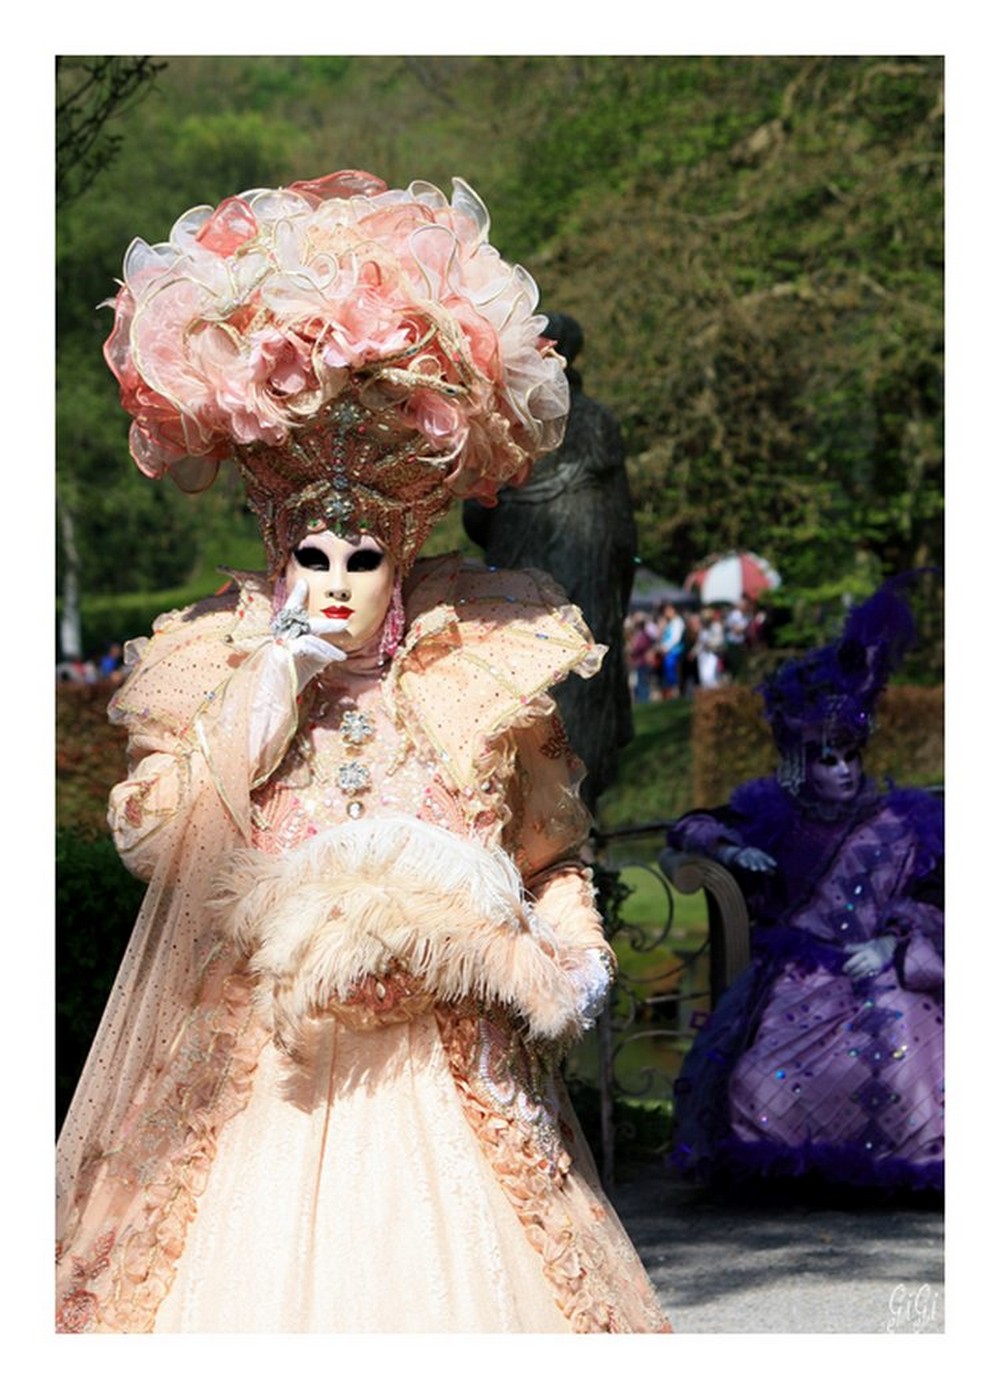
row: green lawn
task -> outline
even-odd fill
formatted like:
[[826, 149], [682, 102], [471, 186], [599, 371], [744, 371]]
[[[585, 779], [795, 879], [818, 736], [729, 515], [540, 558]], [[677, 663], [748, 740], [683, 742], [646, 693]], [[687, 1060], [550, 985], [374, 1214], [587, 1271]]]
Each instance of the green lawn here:
[[[617, 871], [627, 894], [619, 905], [619, 921], [611, 936], [619, 967], [617, 1020], [636, 1008], [627, 1032], [615, 1030], [615, 1124], [620, 1127], [616, 1148], [618, 1165], [663, 1150], [669, 1139], [672, 1105], [670, 1090], [691, 1039], [691, 1011], [707, 1009], [707, 911], [703, 892], [685, 896], [671, 889], [669, 898], [655, 864], [665, 841], [662, 827], [611, 840], [603, 847], [602, 864]], [[597, 818], [599, 829], [606, 833], [668, 821], [691, 809], [691, 705], [685, 700], [640, 705], [634, 708], [635, 738], [623, 751], [617, 784], [600, 801]], [[600, 1069], [598, 1036], [590, 1031], [572, 1053], [567, 1068], [575, 1100], [593, 1144], [599, 1144], [595, 1091]]]
[[[654, 827], [642, 835], [622, 835], [607, 841], [602, 854], [603, 865], [620, 871], [621, 882], [629, 891], [621, 906], [622, 925], [614, 934], [614, 944], [622, 972], [645, 979], [677, 957], [693, 954], [703, 944], [707, 931], [707, 912], [703, 892], [686, 896], [671, 890], [672, 908], [655, 863], [666, 839], [661, 825], [691, 809], [691, 703], [683, 699], [634, 706], [635, 737], [622, 753], [617, 784], [600, 799], [597, 818], [599, 829], [608, 834], [639, 826]], [[651, 952], [649, 946], [663, 937]]]
[[603, 830], [614, 830], [625, 826], [675, 818], [691, 808], [691, 705], [689, 700], [679, 699], [633, 706], [635, 737], [622, 751], [617, 782], [601, 799], [598, 806], [598, 823]]
[[[647, 868], [641, 866], [623, 867], [622, 878], [631, 891], [625, 906], [625, 914], [628, 921], [641, 923], [647, 931], [662, 923], [664, 916], [664, 891], [660, 883]], [[684, 895], [672, 889], [674, 901], [674, 916], [671, 934], [685, 949], [695, 947], [703, 935], [707, 919], [703, 893]]]

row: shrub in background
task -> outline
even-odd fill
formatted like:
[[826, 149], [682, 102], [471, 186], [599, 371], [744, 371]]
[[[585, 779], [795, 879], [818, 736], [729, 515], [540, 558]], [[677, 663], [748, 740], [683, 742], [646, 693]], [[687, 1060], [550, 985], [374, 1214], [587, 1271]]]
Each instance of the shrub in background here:
[[57, 951], [56, 956], [56, 1093], [57, 1125], [61, 1123], [110, 991], [146, 887], [123, 867], [110, 837], [102, 839], [62, 830], [57, 833], [56, 870]]
[[[693, 701], [692, 734], [692, 791], [694, 806], [709, 807], [726, 803], [734, 789], [747, 780], [772, 774], [776, 763], [776, 754], [759, 695], [745, 686], [731, 686], [720, 689], [697, 691]], [[865, 754], [865, 771], [875, 779], [889, 778], [898, 785], [927, 786], [944, 784], [944, 687], [889, 686], [878, 705], [875, 730]]]
[[102, 681], [92, 685], [60, 684], [56, 686], [56, 727], [57, 829], [70, 830], [84, 837], [107, 836], [106, 818], [107, 802], [111, 788], [125, 775], [126, 732], [108, 721], [107, 706], [115, 688], [110, 682]]

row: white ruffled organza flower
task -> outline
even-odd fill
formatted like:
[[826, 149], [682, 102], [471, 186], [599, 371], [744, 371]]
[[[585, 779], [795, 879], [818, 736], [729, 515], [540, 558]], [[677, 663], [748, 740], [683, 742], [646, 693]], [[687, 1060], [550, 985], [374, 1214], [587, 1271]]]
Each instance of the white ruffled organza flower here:
[[129, 446], [141, 471], [156, 478], [168, 473], [189, 490], [209, 485], [222, 459], [255, 443], [280, 446], [353, 384], [379, 382], [405, 422], [455, 463], [448, 483], [458, 495], [491, 496], [502, 484], [522, 480], [535, 456], [558, 445], [569, 405], [563, 363], [545, 337], [536, 284], [523, 268], [506, 263], [489, 243], [489, 215], [480, 197], [457, 179], [451, 201], [429, 182], [392, 190], [370, 173], [343, 171], [281, 189], [251, 190], [212, 207], [193, 208], [177, 220], [166, 243], [132, 242], [126, 256], [105, 358], [120, 383], [122, 403], [133, 417]]

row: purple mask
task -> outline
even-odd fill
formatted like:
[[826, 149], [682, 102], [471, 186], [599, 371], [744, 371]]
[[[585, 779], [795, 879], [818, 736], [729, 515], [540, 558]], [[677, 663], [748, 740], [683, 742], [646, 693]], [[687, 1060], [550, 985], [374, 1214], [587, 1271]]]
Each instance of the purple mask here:
[[806, 766], [807, 785], [818, 799], [829, 802], [842, 803], [852, 800], [857, 794], [861, 786], [863, 774], [859, 747], [855, 746], [843, 747], [829, 747], [808, 758]]

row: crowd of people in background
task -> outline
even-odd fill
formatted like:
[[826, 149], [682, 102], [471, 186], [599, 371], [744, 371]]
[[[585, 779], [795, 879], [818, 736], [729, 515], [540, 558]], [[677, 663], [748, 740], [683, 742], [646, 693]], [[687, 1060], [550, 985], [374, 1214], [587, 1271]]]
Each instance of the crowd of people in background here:
[[[763, 642], [764, 615], [746, 597], [737, 604], [712, 606], [681, 613], [673, 603], [663, 602], [653, 611], [638, 610], [629, 614], [625, 622], [625, 646], [629, 669], [629, 682], [634, 702], [640, 703], [689, 696], [695, 688], [712, 688], [741, 679], [749, 653]], [[98, 656], [60, 662], [56, 668], [56, 681], [74, 683], [120, 682], [124, 675], [122, 644], [111, 640]]]
[[631, 612], [626, 620], [625, 637], [633, 701], [640, 703], [689, 696], [695, 688], [713, 688], [739, 679], [745, 670], [748, 654], [763, 641], [764, 616], [748, 598], [733, 605], [708, 606], [682, 614], [672, 602], [663, 602], [654, 612], [642, 611]]
[[123, 654], [122, 643], [115, 641], [110, 641], [98, 656], [90, 658], [65, 659], [56, 665], [56, 679], [58, 683], [95, 684], [101, 682], [120, 683], [124, 677]]

